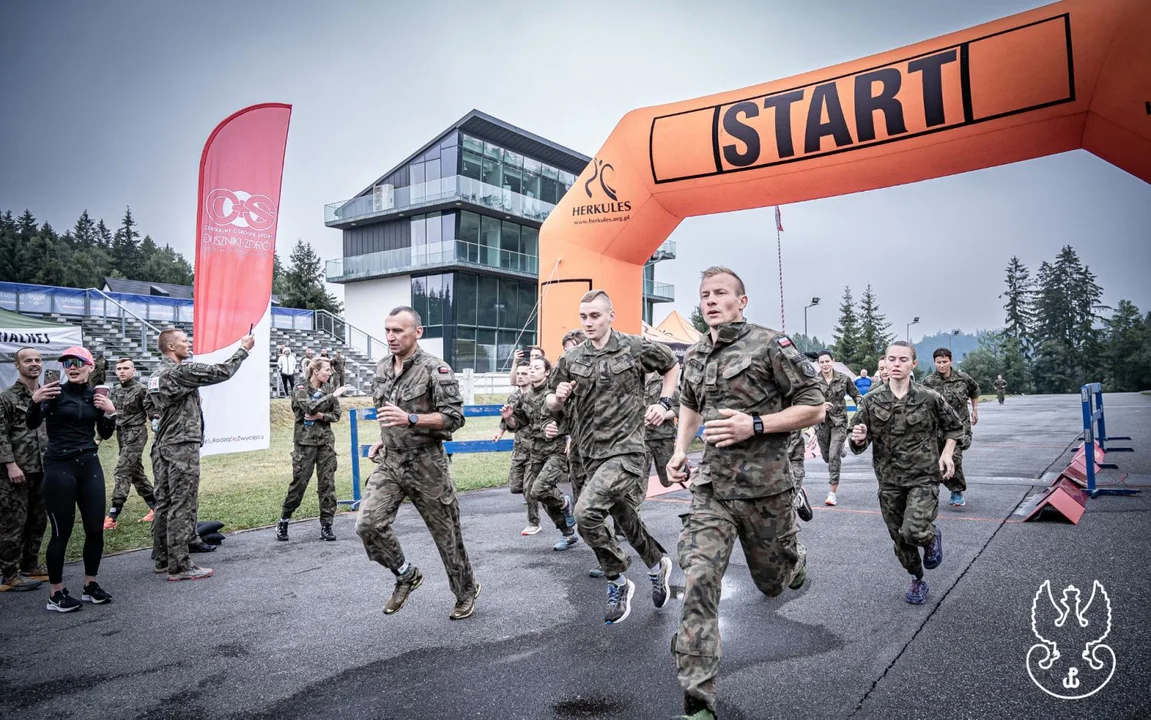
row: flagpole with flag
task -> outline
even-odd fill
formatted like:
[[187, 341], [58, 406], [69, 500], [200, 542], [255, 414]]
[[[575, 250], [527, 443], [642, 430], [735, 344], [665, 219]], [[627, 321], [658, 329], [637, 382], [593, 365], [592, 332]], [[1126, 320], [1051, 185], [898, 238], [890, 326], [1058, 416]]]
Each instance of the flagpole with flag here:
[[783, 231], [780, 209], [778, 205], [775, 208], [775, 219], [777, 234], [777, 258], [779, 273], [779, 282], [781, 313], [781, 331], [786, 334], [786, 326], [784, 306], [784, 291], [782, 261], [782, 255], [781, 234]]

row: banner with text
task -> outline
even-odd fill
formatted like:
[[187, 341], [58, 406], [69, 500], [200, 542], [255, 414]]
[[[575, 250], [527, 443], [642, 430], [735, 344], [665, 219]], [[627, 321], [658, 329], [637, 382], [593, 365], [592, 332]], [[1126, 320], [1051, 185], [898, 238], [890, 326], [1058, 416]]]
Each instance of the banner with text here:
[[251, 328], [256, 344], [236, 375], [227, 382], [200, 390], [206, 427], [202, 456], [267, 449], [270, 443], [269, 380], [271, 287], [285, 149], [292, 106], [284, 104], [260, 104], [236, 112], [217, 126], [205, 145], [200, 164], [194, 297], [193, 351], [197, 362], [219, 363], [229, 359]]

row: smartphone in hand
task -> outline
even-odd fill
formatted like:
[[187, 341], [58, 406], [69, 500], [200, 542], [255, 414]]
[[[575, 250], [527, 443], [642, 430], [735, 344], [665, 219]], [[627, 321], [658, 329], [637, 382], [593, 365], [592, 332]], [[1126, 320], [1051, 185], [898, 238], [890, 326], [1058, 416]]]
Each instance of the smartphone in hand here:
[[59, 382], [60, 378], [60, 371], [58, 370], [49, 369], [44, 371], [44, 381], [46, 385]]

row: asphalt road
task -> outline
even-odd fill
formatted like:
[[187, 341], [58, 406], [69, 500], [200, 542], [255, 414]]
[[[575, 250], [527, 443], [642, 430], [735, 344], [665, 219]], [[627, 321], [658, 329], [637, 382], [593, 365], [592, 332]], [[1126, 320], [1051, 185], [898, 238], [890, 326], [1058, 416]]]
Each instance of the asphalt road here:
[[[679, 600], [654, 610], [640, 563], [629, 575], [640, 585], [630, 619], [618, 626], [603, 625], [604, 582], [586, 577], [594, 557], [583, 544], [565, 553], [553, 553], [554, 532], [523, 538], [524, 507], [503, 489], [464, 494], [461, 501], [466, 541], [483, 592], [473, 619], [449, 622], [453, 600], [435, 549], [411, 506], [402, 509], [397, 526], [408, 556], [427, 576], [402, 612], [387, 618], [379, 611], [392, 586], [392, 576], [366, 559], [349, 514], [336, 520], [337, 543], [322, 542], [316, 520], [294, 523], [289, 543], [277, 543], [271, 528], [232, 535], [209, 561], [217, 576], [203, 582], [169, 583], [153, 573], [146, 550], [105, 559], [100, 578], [115, 602], [64, 616], [44, 611], [46, 592], [0, 595], [0, 713], [4, 718], [69, 716], [143, 718], [668, 718], [680, 712], [681, 697], [668, 644], [678, 622]], [[928, 574], [930, 600], [918, 608], [902, 601], [908, 578], [895, 558], [878, 510], [869, 455], [846, 458], [838, 508], [823, 508], [825, 465], [809, 460], [807, 486], [818, 507], [799, 537], [808, 548], [810, 582], [803, 590], [768, 599], [755, 590], [738, 547], [725, 580], [721, 612], [724, 654], [720, 680], [720, 718], [1151, 717], [1151, 628], [1151, 574], [1147, 561], [1151, 487], [1140, 497], [1097, 497], [1078, 525], [1051, 521], [1021, 524], [1014, 510], [1043, 486], [1042, 475], [1066, 466], [1080, 424], [1077, 396], [1045, 396], [985, 404], [965, 464], [970, 486], [967, 508], [939, 510], [946, 545], [943, 565]], [[1032, 598], [1047, 578], [1055, 589], [1101, 581], [1110, 595], [1116, 671], [1107, 686], [1087, 699], [1071, 701], [1049, 697], [1027, 675]], [[1137, 452], [1111, 455], [1132, 484], [1151, 485], [1151, 396], [1107, 396], [1108, 427], [1113, 433], [1133, 436]], [[686, 491], [648, 500], [643, 517], [666, 548], [674, 551]], [[78, 594], [81, 568], [71, 564], [66, 572]], [[1103, 471], [1103, 482], [1116, 482], [1121, 471]], [[1100, 677], [1083, 670], [1084, 687]]]

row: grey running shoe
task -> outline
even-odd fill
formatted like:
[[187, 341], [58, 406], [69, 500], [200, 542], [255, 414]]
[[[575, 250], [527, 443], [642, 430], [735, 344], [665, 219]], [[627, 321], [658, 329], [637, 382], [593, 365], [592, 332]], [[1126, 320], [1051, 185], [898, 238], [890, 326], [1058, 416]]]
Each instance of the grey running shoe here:
[[391, 596], [386, 603], [383, 609], [384, 614], [389, 615], [396, 613], [404, 606], [410, 594], [422, 584], [424, 577], [421, 571], [416, 566], [411, 566], [407, 572], [397, 577], [395, 588]]
[[481, 584], [477, 582], [474, 594], [468, 599], [462, 600], [458, 600], [449, 616], [449, 620], [459, 620], [468, 618], [474, 613], [476, 600], [481, 592]]
[[652, 597], [653, 603], [656, 608], [661, 608], [666, 605], [671, 596], [669, 583], [672, 564], [669, 558], [665, 556], [659, 562], [656, 572], [653, 574], [649, 572], [649, 576], [652, 583]]
[[192, 564], [175, 574], [169, 573], [168, 577], [168, 581], [173, 581], [196, 580], [205, 579], [212, 576], [213, 572], [212, 568], [201, 568]]
[[624, 621], [630, 615], [630, 601], [635, 591], [635, 586], [633, 582], [625, 578], [623, 584], [619, 585], [609, 580], [607, 584], [607, 602], [605, 612], [605, 624], [617, 624]]

